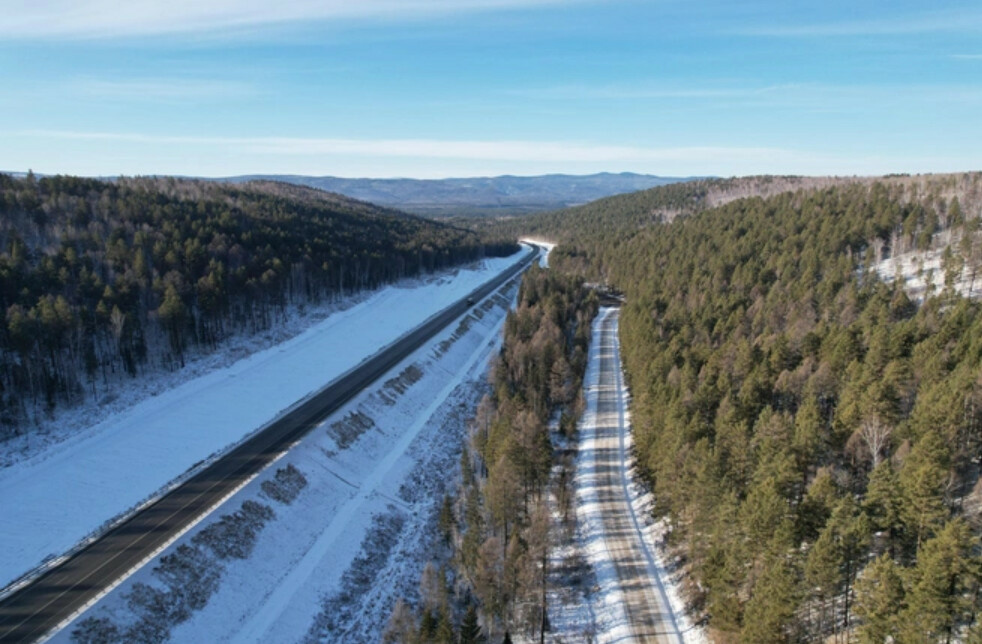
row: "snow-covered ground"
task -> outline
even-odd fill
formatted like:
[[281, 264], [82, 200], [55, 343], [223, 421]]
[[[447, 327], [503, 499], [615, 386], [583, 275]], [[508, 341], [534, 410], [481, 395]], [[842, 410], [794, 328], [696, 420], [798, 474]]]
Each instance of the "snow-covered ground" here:
[[[586, 409], [579, 425], [579, 442], [574, 481], [576, 526], [573, 542], [553, 552], [552, 568], [556, 570], [568, 569], [570, 560], [579, 561], [583, 570], [578, 575], [587, 581], [583, 592], [561, 587], [553, 590], [549, 599], [552, 637], [559, 641], [588, 641], [609, 642], [626, 641], [633, 637], [618, 576], [608, 549], [601, 503], [597, 497], [596, 430], [598, 419], [598, 393], [600, 382], [600, 347], [601, 325], [613, 309], [602, 308], [593, 323], [592, 337], [584, 383]], [[628, 473], [628, 491], [654, 568], [652, 572], [660, 581], [671, 607], [677, 627], [685, 642], [694, 644], [707, 642], [704, 631], [689, 622], [676, 579], [669, 574], [663, 562], [664, 553], [660, 548], [664, 527], [652, 520], [653, 497], [638, 482], [637, 472], [632, 465]], [[629, 424], [629, 399], [622, 374], [619, 400], [625, 423]], [[630, 452], [633, 440], [628, 432], [623, 448]]]
[[[882, 281], [891, 282], [898, 278], [912, 299], [923, 301], [929, 286], [934, 294], [944, 290], [946, 277], [942, 260], [945, 249], [934, 249], [927, 251], [913, 251], [885, 259], [875, 264], [872, 268]], [[978, 297], [982, 288], [982, 271], [975, 271], [966, 263], [954, 284], [955, 289], [963, 296], [971, 298]]]
[[0, 471], [0, 517], [0, 585], [6, 585], [47, 559], [64, 553], [108, 522], [160, 493], [193, 469], [223, 453], [301, 399], [330, 382], [416, 326], [454, 300], [460, 298], [519, 259], [514, 257], [486, 260], [477, 265], [422, 280], [383, 288], [347, 309], [333, 313], [292, 338], [233, 362], [227, 353], [210, 364], [215, 367], [178, 384], [172, 377], [149, 383], [151, 394], [133, 405], [82, 429], [76, 429], [86, 414], [78, 411], [63, 415], [63, 423], [76, 425], [70, 438], [36, 447], [21, 458], [8, 458], [6, 467]]
[[[487, 385], [485, 376], [489, 360], [499, 345], [504, 318], [518, 290], [514, 279], [504, 293], [487, 298], [456, 326], [442, 333], [325, 421], [221, 507], [105, 597], [74, 624], [56, 635], [54, 641], [69, 641], [81, 623], [94, 632], [116, 631], [123, 640], [148, 629], [169, 630], [171, 642], [276, 642], [321, 641], [376, 642], [398, 596], [413, 597], [435, 532], [435, 517], [444, 489], [455, 481], [446, 474], [456, 469], [467, 419]], [[253, 529], [251, 546], [233, 557], [212, 545], [211, 537], [249, 502], [270, 508], [273, 516]], [[175, 577], [174, 557], [196, 562], [196, 568], [212, 571], [218, 580], [207, 584], [196, 578], [195, 586], [209, 588], [203, 598], [189, 599]], [[294, 498], [276, 493], [277, 482], [299, 481], [297, 474], [304, 480]], [[174, 626], [175, 605], [188, 607], [183, 623]], [[226, 533], [225, 542], [237, 542]]]
[[549, 256], [552, 250], [555, 248], [556, 244], [536, 238], [523, 238], [518, 241], [523, 243], [541, 246], [545, 251], [541, 258], [540, 263], [542, 267], [549, 267]]

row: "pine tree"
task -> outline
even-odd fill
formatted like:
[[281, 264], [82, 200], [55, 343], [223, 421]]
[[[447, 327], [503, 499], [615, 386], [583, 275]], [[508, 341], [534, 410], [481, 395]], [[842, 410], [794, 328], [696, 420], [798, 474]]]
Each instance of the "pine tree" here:
[[904, 607], [905, 592], [900, 570], [888, 554], [883, 554], [866, 567], [855, 583], [855, 613], [862, 621], [857, 630], [862, 644], [882, 644], [889, 637], [897, 638], [898, 614]]
[[450, 494], [445, 494], [442, 502], [438, 521], [439, 529], [445, 544], [450, 545], [453, 534], [456, 529], [456, 522], [453, 509], [453, 498]]
[[839, 501], [841, 492], [829, 468], [821, 468], [817, 472], [797, 510], [798, 534], [804, 539], [809, 541], [817, 539], [833, 510]]
[[174, 285], [170, 283], [166, 287], [162, 303], [158, 309], [158, 313], [167, 330], [172, 350], [179, 360], [182, 367], [184, 366], [184, 328], [187, 312], [186, 308]]
[[795, 416], [792, 447], [800, 469], [806, 478], [814, 463], [820, 463], [823, 459], [826, 449], [826, 434], [817, 399], [815, 396], [807, 396]]
[[480, 644], [484, 641], [481, 635], [477, 611], [473, 603], [469, 603], [463, 618], [460, 631], [460, 644]]
[[424, 609], [420, 622], [418, 634], [420, 641], [428, 643], [432, 642], [436, 638], [438, 623], [438, 619], [432, 610]]
[[382, 635], [382, 641], [387, 644], [409, 644], [414, 641], [417, 631], [416, 621], [412, 611], [402, 598], [398, 599], [384, 631]]
[[473, 487], [475, 480], [475, 475], [470, 455], [469, 449], [465, 446], [461, 451], [460, 463], [460, 467], [462, 475], [463, 487], [468, 488]]
[[958, 196], [954, 197], [949, 205], [947, 215], [947, 225], [950, 227], [961, 225], [964, 221], [964, 215]]
[[933, 539], [925, 541], [918, 554], [916, 565], [910, 570], [907, 597], [907, 609], [901, 617], [903, 632], [906, 638], [914, 639], [914, 635], [922, 633], [939, 640], [950, 642], [958, 627], [968, 622], [973, 613], [973, 601], [975, 590], [979, 582], [979, 560], [972, 550], [979, 544], [964, 520], [956, 519], [946, 524]]
[[467, 492], [466, 507], [465, 511], [466, 527], [461, 546], [461, 555], [466, 570], [474, 570], [478, 561], [480, 548], [485, 538], [485, 523], [480, 500], [480, 493], [477, 487], [473, 486]]
[[902, 508], [902, 516], [907, 529], [914, 541], [910, 546], [915, 550], [938, 529], [949, 513], [943, 502], [943, 490], [948, 481], [947, 459], [948, 455], [947, 449], [936, 432], [930, 430], [914, 445], [900, 473], [899, 480], [904, 496], [904, 504]]
[[717, 539], [712, 539], [712, 546], [704, 560], [700, 562], [700, 578], [706, 589], [706, 610], [710, 618], [712, 627], [723, 632], [738, 632], [741, 626], [743, 617], [743, 607], [736, 591], [741, 585], [746, 575], [746, 568], [743, 564], [744, 552], [734, 544], [727, 548]]
[[842, 579], [845, 588], [842, 627], [847, 629], [850, 622], [852, 606], [852, 586], [864, 562], [871, 540], [871, 530], [869, 518], [860, 508], [854, 498], [850, 495], [843, 498], [836, 507], [829, 521], [829, 526], [834, 530], [842, 560]]
[[890, 555], [895, 556], [895, 548], [901, 536], [903, 525], [901, 518], [904, 502], [898, 476], [889, 460], [884, 460], [877, 465], [870, 474], [866, 495], [864, 499], [864, 507], [870, 517], [874, 530], [885, 532], [887, 537]]
[[810, 550], [805, 564], [804, 575], [807, 586], [816, 596], [820, 604], [820, 617], [818, 635], [824, 635], [828, 612], [826, 604], [831, 603], [831, 623], [833, 632], [837, 632], [836, 605], [836, 597], [840, 591], [842, 579], [843, 555], [838, 543], [834, 525], [828, 524]]
[[779, 644], [789, 641], [794, 627], [793, 620], [798, 603], [798, 589], [795, 571], [787, 557], [779, 554], [768, 556], [762, 575], [755, 585], [750, 599], [747, 603], [744, 615], [744, 624], [740, 637], [741, 641], [750, 644]]
[[450, 614], [448, 606], [444, 605], [440, 609], [433, 639], [436, 644], [455, 644], [455, 639], [452, 618]]

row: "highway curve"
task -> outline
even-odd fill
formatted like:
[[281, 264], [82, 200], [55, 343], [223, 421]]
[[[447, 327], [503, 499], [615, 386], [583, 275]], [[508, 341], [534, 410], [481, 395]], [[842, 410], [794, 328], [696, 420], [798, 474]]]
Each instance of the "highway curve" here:
[[622, 402], [623, 393], [617, 332], [619, 309], [611, 309], [601, 323], [601, 334], [593, 340], [600, 343], [600, 369], [597, 393], [598, 399], [595, 431], [596, 439], [595, 459], [597, 482], [597, 493], [603, 519], [605, 545], [616, 570], [628, 620], [634, 635], [632, 641], [654, 643], [683, 642], [659, 576], [653, 557], [641, 534], [640, 525], [629, 500], [628, 487], [628, 454], [624, 444], [628, 429]]
[[229, 453], [147, 507], [129, 517], [59, 564], [0, 601], [0, 642], [31, 642], [41, 639], [145, 559], [189, 524], [208, 511], [329, 415], [468, 310], [472, 304], [488, 295], [525, 269], [540, 256], [541, 249], [537, 248], [500, 275], [437, 314], [360, 365], [301, 402], [233, 449]]

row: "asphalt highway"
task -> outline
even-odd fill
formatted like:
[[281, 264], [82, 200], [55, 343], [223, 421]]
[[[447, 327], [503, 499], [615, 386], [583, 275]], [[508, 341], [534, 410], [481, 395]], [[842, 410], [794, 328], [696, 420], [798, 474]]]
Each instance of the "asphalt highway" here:
[[523, 271], [540, 256], [541, 248], [536, 249], [500, 275], [437, 314], [372, 357], [292, 408], [221, 458], [151, 504], [109, 530], [99, 538], [0, 601], [0, 642], [32, 642], [42, 639], [67, 619], [232, 492], [323, 420], [467, 311], [472, 306]]

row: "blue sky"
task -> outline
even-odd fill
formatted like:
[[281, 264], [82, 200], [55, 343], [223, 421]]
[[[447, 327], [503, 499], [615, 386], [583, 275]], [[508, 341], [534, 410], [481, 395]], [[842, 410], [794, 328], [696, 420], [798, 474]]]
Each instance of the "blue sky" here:
[[92, 175], [171, 174], [210, 176], [262, 173], [429, 178], [455, 176], [633, 171], [665, 175], [864, 174], [982, 170], [982, 6], [977, 2], [687, 2], [679, 0], [260, 0], [7, 0], [0, 31], [0, 170]]

